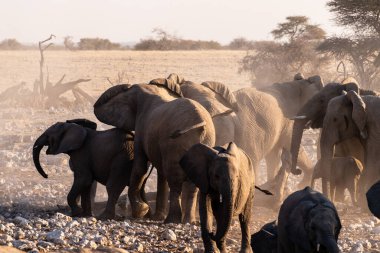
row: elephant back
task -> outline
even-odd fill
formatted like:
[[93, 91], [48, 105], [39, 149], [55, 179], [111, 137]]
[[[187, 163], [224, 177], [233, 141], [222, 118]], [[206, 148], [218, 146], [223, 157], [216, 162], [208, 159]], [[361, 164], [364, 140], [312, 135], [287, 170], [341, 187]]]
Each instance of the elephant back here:
[[154, 79], [149, 82], [150, 85], [155, 85], [157, 86], [166, 88], [169, 92], [173, 93], [175, 96], [180, 97], [184, 97], [180, 86], [177, 82], [178, 79], [156, 78], [158, 79]]

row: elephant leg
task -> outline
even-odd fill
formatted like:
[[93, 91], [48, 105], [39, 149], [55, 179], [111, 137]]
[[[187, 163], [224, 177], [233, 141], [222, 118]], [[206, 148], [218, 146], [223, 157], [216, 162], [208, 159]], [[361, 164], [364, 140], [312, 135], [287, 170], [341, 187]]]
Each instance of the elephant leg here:
[[253, 201], [253, 191], [251, 191], [247, 202], [242, 214], [239, 214], [239, 223], [240, 221], [242, 239], [241, 244], [241, 253], [252, 253], [252, 249], [250, 245], [250, 236], [251, 236], [249, 227], [251, 220], [251, 213]]
[[330, 188], [330, 194], [331, 200], [334, 204], [335, 201], [335, 198], [337, 189], [336, 185], [333, 183], [331, 183]]
[[95, 202], [96, 193], [97, 189], [97, 183], [98, 182], [94, 181], [91, 186], [90, 199], [91, 197], [91, 205], [94, 206]]
[[117, 165], [120, 163], [115, 163], [113, 167], [109, 176], [106, 186], [107, 194], [108, 194], [108, 198], [105, 210], [103, 212], [99, 217], [101, 219], [114, 219], [115, 217], [115, 207], [118, 200], [122, 192], [125, 188], [127, 186], [128, 172], [124, 167], [125, 166], [121, 166]]
[[277, 172], [280, 167], [281, 161], [281, 154], [280, 149], [274, 148], [265, 158], [267, 169], [267, 182], [268, 182], [274, 179]]
[[86, 185], [81, 194], [81, 206], [83, 210], [82, 215], [82, 216], [87, 217], [91, 217], [92, 215], [92, 207], [91, 209], [92, 204], [91, 200], [92, 187], [94, 184], [93, 182], [92, 184]]
[[196, 200], [198, 192], [198, 189], [192, 182], [186, 181], [183, 184], [183, 194], [182, 192], [183, 198], [182, 207], [184, 215], [183, 219], [183, 223], [195, 223], [196, 219], [195, 220], [196, 206]]
[[156, 211], [154, 215], [153, 219], [158, 220], [164, 220], [166, 216], [167, 211], [168, 201], [169, 189], [168, 184], [162, 171], [157, 171], [157, 186], [156, 207]]
[[143, 150], [139, 149], [139, 144], [135, 142], [135, 157], [131, 174], [130, 185], [128, 190], [128, 194], [130, 201], [132, 212], [132, 216], [135, 218], [141, 218], [145, 216], [149, 212], [149, 208], [148, 204], [144, 202], [141, 196], [141, 190], [143, 186], [146, 173], [147, 173], [147, 158]]
[[304, 175], [302, 181], [297, 185], [298, 189], [302, 189], [307, 186], [310, 186], [313, 173], [313, 167], [312, 162], [309, 157], [303, 146], [300, 146], [299, 154], [298, 159], [297, 165], [302, 169]]
[[322, 178], [322, 192], [326, 197], [330, 199], [330, 181], [323, 177]]
[[[340, 202], [344, 202], [345, 190], [345, 188], [341, 185], [337, 185], [339, 186], [335, 186], [334, 197], [334, 201]], [[333, 185], [332, 187], [334, 187]]]
[[212, 231], [213, 218], [211, 214], [212, 210], [211, 209], [211, 203], [209, 196], [203, 193], [200, 194], [199, 203], [199, 211], [201, 227], [201, 234], [205, 250], [205, 253], [211, 253], [215, 252], [216, 247], [215, 242], [211, 241], [210, 234]]
[[181, 223], [182, 214], [181, 211], [181, 207], [180, 198], [181, 194], [182, 182], [177, 181], [176, 183], [174, 179], [168, 179], [168, 183], [170, 188], [170, 201], [169, 212], [164, 222], [167, 223]]
[[78, 198], [82, 193], [83, 189], [84, 191], [86, 187], [92, 183], [92, 179], [90, 176], [82, 175], [78, 175], [78, 174], [74, 172], [74, 181], [70, 191], [69, 192], [67, 197], [68, 205], [69, 205], [71, 209], [71, 213], [73, 217], [80, 216], [83, 212], [82, 208], [78, 206], [78, 201], [77, 203]]

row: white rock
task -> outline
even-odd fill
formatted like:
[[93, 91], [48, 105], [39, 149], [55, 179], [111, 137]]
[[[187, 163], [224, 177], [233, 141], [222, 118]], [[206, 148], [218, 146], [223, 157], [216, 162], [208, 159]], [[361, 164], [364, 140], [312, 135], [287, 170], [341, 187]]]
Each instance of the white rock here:
[[376, 226], [378, 227], [373, 228], [371, 232], [372, 233], [376, 234], [380, 234], [380, 226]]
[[65, 226], [71, 229], [80, 225], [78, 221], [74, 220], [70, 222]]
[[35, 243], [27, 240], [14, 240], [12, 243], [15, 248], [26, 251], [27, 250], [31, 250], [36, 247]]
[[351, 251], [351, 253], [362, 253], [364, 252], [364, 248], [362, 244], [359, 242], [355, 244]]
[[13, 220], [14, 223], [20, 225], [20, 226], [24, 226], [29, 224], [29, 220], [26, 219], [20, 216], [16, 216]]
[[164, 232], [163, 236], [165, 240], [176, 241], [177, 239], [176, 234], [172, 231], [174, 230], [168, 229]]
[[52, 242], [58, 244], [63, 244], [64, 242], [65, 235], [63, 231], [59, 230], [53, 230], [55, 231], [48, 232], [46, 235], [46, 240], [50, 242]]
[[12, 237], [6, 234], [1, 234], [0, 237], [0, 245], [8, 245], [6, 244], [14, 240]]

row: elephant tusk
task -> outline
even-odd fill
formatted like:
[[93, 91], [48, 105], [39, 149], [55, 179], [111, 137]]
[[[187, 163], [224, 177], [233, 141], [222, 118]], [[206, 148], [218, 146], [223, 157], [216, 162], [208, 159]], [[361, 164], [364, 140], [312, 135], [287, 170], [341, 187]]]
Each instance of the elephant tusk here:
[[271, 236], [275, 237], [273, 236], [276, 236], [272, 233], [264, 229], [261, 230], [263, 231]]
[[319, 252], [320, 248], [320, 244], [318, 242], [317, 247], [317, 252]]
[[220, 195], [220, 199], [219, 200], [221, 204], [223, 202], [223, 198], [221, 193]]
[[360, 131], [360, 134], [363, 139], [367, 139], [368, 137], [367, 132], [365, 131]]
[[296, 116], [291, 119], [293, 120], [298, 120], [305, 119], [308, 117], [305, 115], [299, 115], [301, 116]]

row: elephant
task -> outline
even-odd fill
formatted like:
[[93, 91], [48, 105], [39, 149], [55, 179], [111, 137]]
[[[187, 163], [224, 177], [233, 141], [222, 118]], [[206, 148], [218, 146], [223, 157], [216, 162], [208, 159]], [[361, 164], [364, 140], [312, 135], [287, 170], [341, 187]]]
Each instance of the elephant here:
[[272, 221], [272, 222], [265, 224], [258, 232], [254, 233], [251, 237], [251, 246], [253, 250], [254, 253], [277, 253], [277, 240], [278, 234], [277, 227], [277, 223], [276, 221]]
[[341, 228], [341, 222], [334, 204], [319, 192], [313, 191], [309, 186], [301, 190], [297, 191], [288, 196], [283, 203], [280, 209], [278, 219], [278, 253], [305, 253], [314, 252], [339, 253], [337, 242]]
[[376, 96], [359, 96], [354, 90], [347, 92], [343, 92], [343, 94], [330, 100], [326, 112], [323, 123], [321, 138], [321, 145], [323, 148], [321, 154], [321, 164], [323, 177], [328, 181], [330, 177], [334, 152], [334, 145], [340, 141], [355, 138], [359, 138], [365, 151], [365, 167], [360, 180], [360, 191], [363, 195], [373, 183], [380, 179], [380, 160], [378, 162], [380, 137], [380, 128], [378, 124], [380, 117], [380, 113], [377, 108], [380, 106], [380, 97]]
[[[150, 83], [154, 84], [169, 85], [178, 84], [184, 96], [198, 102], [205, 107], [212, 117], [216, 132], [216, 145], [222, 145], [232, 141], [236, 142], [239, 147], [243, 148], [254, 162], [254, 166], [257, 170], [260, 161], [265, 158], [267, 165], [267, 171], [268, 179], [273, 179], [280, 164], [281, 149], [285, 146], [289, 151], [290, 147], [292, 121], [287, 118], [295, 116], [298, 110], [310, 97], [316, 93], [323, 87], [323, 83], [320, 77], [316, 76], [305, 79], [301, 75], [296, 75], [294, 81], [280, 84], [275, 84], [267, 88], [260, 90], [253, 88], [246, 88], [233, 92], [230, 91], [227, 86], [219, 82], [208, 81], [198, 84], [187, 81], [175, 74], [171, 74], [167, 79], [161, 78], [152, 80]], [[301, 148], [299, 165], [308, 173], [305, 181], [311, 180], [311, 172], [312, 164], [305, 151]]]
[[[146, 162], [150, 161], [157, 170], [158, 178], [156, 209], [155, 219], [164, 219], [166, 223], [178, 223], [182, 221], [186, 223], [195, 222], [195, 199], [197, 195], [197, 188], [193, 184], [186, 181], [186, 175], [180, 166], [179, 161], [185, 152], [194, 144], [201, 143], [211, 146], [215, 144], [215, 131], [211, 116], [198, 102], [184, 98], [177, 85], [164, 86], [160, 85], [137, 84], [133, 85], [120, 84], [112, 87], [105, 91], [94, 104], [94, 114], [100, 121], [128, 131], [135, 131], [134, 148], [134, 160], [128, 192], [132, 210], [133, 217], [140, 218], [149, 212], [149, 206], [144, 202], [139, 193], [143, 185], [144, 176], [147, 171]], [[182, 220], [180, 200], [183, 184], [186, 202], [181, 205], [184, 212]], [[169, 213], [165, 219], [168, 195], [168, 185], [170, 189], [170, 200]]]
[[[115, 128], [103, 131], [96, 131], [97, 123], [84, 119], [76, 119], [63, 122], [57, 122], [44, 131], [36, 140], [33, 147], [33, 161], [38, 172], [45, 178], [49, 177], [44, 171], [39, 160], [40, 152], [44, 146], [48, 146], [46, 153], [48, 155], [67, 154], [70, 158], [69, 162], [70, 168], [74, 174], [74, 181], [70, 191], [67, 197], [68, 205], [70, 206], [72, 216], [92, 216], [91, 201], [91, 185], [96, 181], [106, 186], [108, 197], [107, 206], [99, 218], [104, 219], [113, 219], [115, 216], [115, 205], [120, 195], [124, 189], [129, 183], [134, 158], [133, 149], [133, 143], [134, 135], [130, 132]], [[76, 198], [81, 197], [81, 207], [78, 206]]]
[[[333, 157], [331, 168], [331, 172], [329, 181], [331, 182], [330, 192], [331, 200], [335, 203], [335, 196], [337, 191], [344, 193], [344, 189], [348, 189], [350, 193], [353, 206], [357, 204], [357, 195], [358, 183], [361, 175], [363, 171], [363, 167], [361, 162], [354, 157], [350, 156], [348, 157]], [[312, 182], [312, 186], [314, 189], [315, 180], [322, 177], [322, 173], [321, 160], [318, 160], [314, 168], [313, 173]]]
[[[304, 129], [309, 128], [317, 129], [323, 127], [323, 121], [325, 117], [328, 105], [331, 99], [341, 95], [343, 91], [348, 92], [352, 90], [357, 92], [361, 95], [372, 95], [377, 97], [378, 93], [374, 91], [360, 89], [357, 83], [347, 83], [343, 84], [337, 83], [330, 83], [326, 85], [316, 94], [298, 111], [297, 116], [294, 117], [294, 123], [292, 133], [291, 147], [290, 149], [292, 156], [292, 165], [291, 169], [292, 173], [297, 174], [302, 173], [296, 167], [299, 149]], [[334, 156], [355, 156], [363, 165], [365, 170], [367, 165], [364, 158], [364, 148], [359, 137], [355, 137], [339, 142], [341, 143], [336, 143], [335, 147]], [[327, 195], [328, 193], [328, 182], [322, 178], [322, 183], [323, 193]], [[321, 150], [325, 149], [325, 144], [321, 142]]]
[[371, 187], [367, 192], [366, 195], [368, 206], [371, 212], [379, 219], [380, 219], [380, 180], [373, 185]]
[[[215, 241], [218, 249], [222, 252], [226, 252], [226, 248], [225, 244], [226, 236], [230, 228], [232, 219], [234, 215], [239, 215], [239, 219], [242, 233], [241, 252], [252, 252], [250, 244], [250, 231], [249, 227], [252, 216], [251, 212], [253, 201], [255, 185], [254, 172], [250, 158], [232, 142], [223, 146], [217, 146], [213, 148], [203, 144], [196, 144], [189, 149], [180, 160], [180, 164], [188, 177], [200, 190], [199, 207], [199, 211], [201, 223], [201, 233], [205, 249], [205, 252], [215, 252]], [[215, 216], [217, 227], [215, 235], [212, 232], [212, 223], [213, 219], [211, 213]]]

